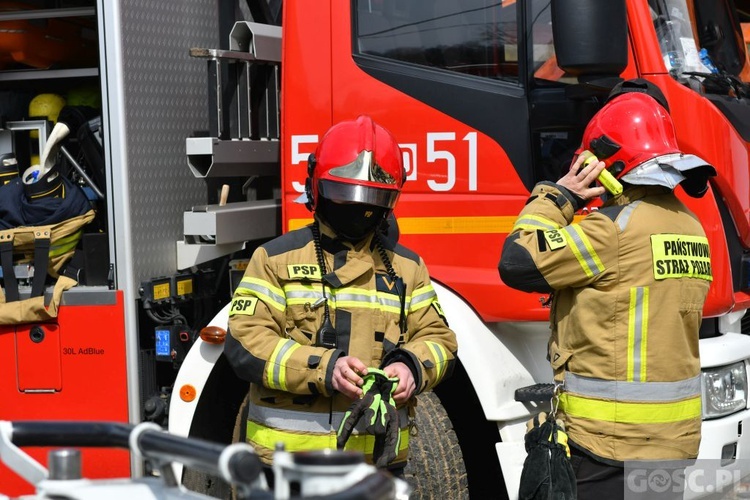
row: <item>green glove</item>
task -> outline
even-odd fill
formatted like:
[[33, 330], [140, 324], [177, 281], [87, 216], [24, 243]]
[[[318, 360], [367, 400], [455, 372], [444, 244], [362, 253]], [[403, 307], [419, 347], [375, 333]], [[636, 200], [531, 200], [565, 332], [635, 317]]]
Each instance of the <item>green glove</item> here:
[[337, 449], [343, 449], [357, 423], [363, 418], [366, 423], [365, 433], [375, 436], [373, 459], [377, 467], [384, 467], [396, 458], [400, 443], [400, 435], [399, 416], [392, 395], [398, 384], [398, 378], [390, 378], [381, 370], [373, 368], [368, 368], [368, 373], [364, 376], [363, 395], [360, 399], [354, 401], [345, 414], [338, 430], [337, 443]]
[[[390, 378], [388, 383], [380, 383], [380, 405], [382, 424], [382, 439], [376, 438], [374, 447], [373, 458], [377, 467], [384, 468], [395, 459], [398, 454], [400, 443], [400, 427], [399, 416], [393, 396], [398, 383], [398, 378]], [[376, 434], [381, 431], [378, 427]]]

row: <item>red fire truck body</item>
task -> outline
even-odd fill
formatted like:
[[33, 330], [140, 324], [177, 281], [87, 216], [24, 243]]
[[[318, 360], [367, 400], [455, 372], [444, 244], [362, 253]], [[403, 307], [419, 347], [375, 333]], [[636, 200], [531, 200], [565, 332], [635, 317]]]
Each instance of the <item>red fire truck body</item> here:
[[[160, 310], [162, 298], [142, 293], [164, 285], [158, 276], [190, 271], [197, 280], [203, 266], [229, 255], [246, 259], [257, 243], [310, 222], [312, 215], [296, 200], [303, 191], [308, 157], [325, 131], [336, 122], [366, 113], [393, 132], [402, 147], [408, 179], [396, 209], [401, 242], [424, 257], [449, 322], [459, 338], [459, 364], [454, 375], [421, 403], [424, 435], [445, 441], [457, 455], [430, 456], [415, 438], [412, 461], [425, 478], [435, 470], [467, 470], [462, 487], [478, 498], [516, 495], [523, 457], [524, 423], [546, 405], [516, 402], [515, 389], [552, 381], [545, 348], [549, 334], [547, 295], [519, 292], [504, 285], [496, 271], [502, 245], [536, 181], [556, 181], [566, 170], [586, 125], [617, 80], [640, 77], [657, 84], [667, 97], [681, 149], [705, 159], [718, 169], [708, 193], [701, 200], [679, 195], [700, 218], [711, 244], [713, 281], [705, 308], [700, 344], [703, 375], [704, 424], [699, 458], [721, 459], [723, 468], [734, 470], [750, 453], [748, 375], [750, 352], [750, 114], [745, 110], [750, 93], [737, 77], [747, 73], [748, 59], [733, 3], [708, 0], [538, 0], [486, 2], [482, 0], [337, 0], [284, 2], [280, 46], [269, 17], [251, 9], [255, 23], [236, 24], [226, 51], [201, 50], [195, 53], [209, 60], [209, 76], [218, 82], [209, 94], [212, 130], [186, 142], [190, 167], [209, 184], [209, 205], [193, 211], [193, 217], [216, 214], [216, 231], [188, 228], [188, 216], [173, 268], [142, 265], [162, 252], [139, 252], [139, 227], [163, 229], [137, 203], [138, 189], [110, 204], [112, 262], [117, 279], [96, 301], [69, 299], [56, 322], [43, 328], [58, 344], [30, 345], [24, 327], [0, 327], [0, 376], [15, 383], [0, 384], [0, 419], [101, 419], [136, 422], [145, 419], [167, 423], [143, 412], [165, 398], [165, 391], [154, 398], [143, 386], [162, 337], [170, 343], [178, 372], [169, 389], [169, 431], [228, 442], [247, 384], [237, 380], [221, 354], [223, 345], [188, 336], [181, 322], [155, 321], [143, 305]], [[232, 123], [225, 132], [219, 102], [225, 89], [220, 64], [281, 67], [281, 79], [265, 78], [266, 101], [280, 100], [277, 122], [272, 107], [250, 121], [269, 121], [281, 131], [263, 138]], [[107, 139], [111, 183], [137, 183], [140, 164], [128, 160], [141, 150], [129, 138], [140, 124], [143, 144], [150, 144], [160, 131], [129, 114], [125, 97], [138, 95], [122, 91], [108, 72], [104, 114], [113, 131]], [[242, 166], [237, 158], [263, 156], [263, 169], [273, 163], [278, 174], [268, 206], [257, 204], [241, 218], [230, 219], [232, 209], [254, 203], [253, 198], [219, 203], [213, 190], [227, 178], [240, 179], [241, 191], [268, 172]], [[251, 243], [221, 240], [220, 213], [236, 231], [274, 220], [279, 209], [278, 228], [243, 237]], [[106, 476], [126, 464], [125, 454], [99, 461], [85, 476]], [[140, 189], [172, 193], [173, 178], [138, 184]], [[452, 431], [431, 434], [429, 424], [443, 415]], [[712, 74], [698, 54], [704, 47], [720, 72]], [[114, 42], [103, 49], [111, 62], [124, 53]], [[227, 306], [207, 323], [225, 329]], [[185, 333], [192, 347], [182, 359], [178, 346]], [[246, 107], [263, 100], [255, 90], [246, 94]], [[0, 468], [0, 483], [21, 490]], [[230, 287], [211, 299], [226, 305]], [[116, 34], [117, 16], [101, 26]], [[435, 466], [439, 460], [456, 460], [444, 469]], [[186, 208], [166, 199], [161, 207]], [[237, 33], [253, 34], [237, 44]], [[155, 168], [143, 154], [144, 169]], [[188, 240], [201, 250], [186, 251]], [[186, 104], [167, 98], [170, 107]], [[168, 299], [180, 304], [173, 290]]]

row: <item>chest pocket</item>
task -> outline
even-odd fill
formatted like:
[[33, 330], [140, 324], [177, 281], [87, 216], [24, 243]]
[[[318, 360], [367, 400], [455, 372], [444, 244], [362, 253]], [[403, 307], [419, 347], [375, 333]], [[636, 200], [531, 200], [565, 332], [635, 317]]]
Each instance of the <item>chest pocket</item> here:
[[295, 264], [281, 265], [278, 273], [286, 301], [286, 317], [285, 332], [288, 337], [303, 345], [313, 344], [315, 335], [322, 322], [324, 308], [320, 269], [318, 264]]

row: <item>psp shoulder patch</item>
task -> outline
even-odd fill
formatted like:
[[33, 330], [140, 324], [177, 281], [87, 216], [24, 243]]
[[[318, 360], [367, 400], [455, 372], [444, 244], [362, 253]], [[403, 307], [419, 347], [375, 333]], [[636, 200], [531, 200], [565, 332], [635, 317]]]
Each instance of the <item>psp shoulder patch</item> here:
[[552, 230], [548, 230], [544, 232], [544, 237], [549, 247], [553, 251], [566, 246], [566, 240], [563, 234], [557, 228]]
[[236, 315], [254, 315], [258, 299], [257, 297], [237, 297], [232, 300], [232, 302], [229, 313], [229, 317]]

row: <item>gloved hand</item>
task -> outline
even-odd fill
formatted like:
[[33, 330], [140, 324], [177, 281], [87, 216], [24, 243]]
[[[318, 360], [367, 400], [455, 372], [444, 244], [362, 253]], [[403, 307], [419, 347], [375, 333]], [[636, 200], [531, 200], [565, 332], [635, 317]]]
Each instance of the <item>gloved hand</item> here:
[[338, 430], [337, 443], [337, 449], [343, 449], [357, 423], [363, 418], [366, 423], [365, 433], [375, 436], [373, 457], [376, 467], [384, 468], [397, 457], [400, 443], [400, 434], [399, 415], [393, 399], [393, 394], [398, 384], [398, 378], [388, 378], [382, 370], [368, 367], [368, 373], [364, 376], [363, 393], [362, 398], [354, 401], [346, 413]]

